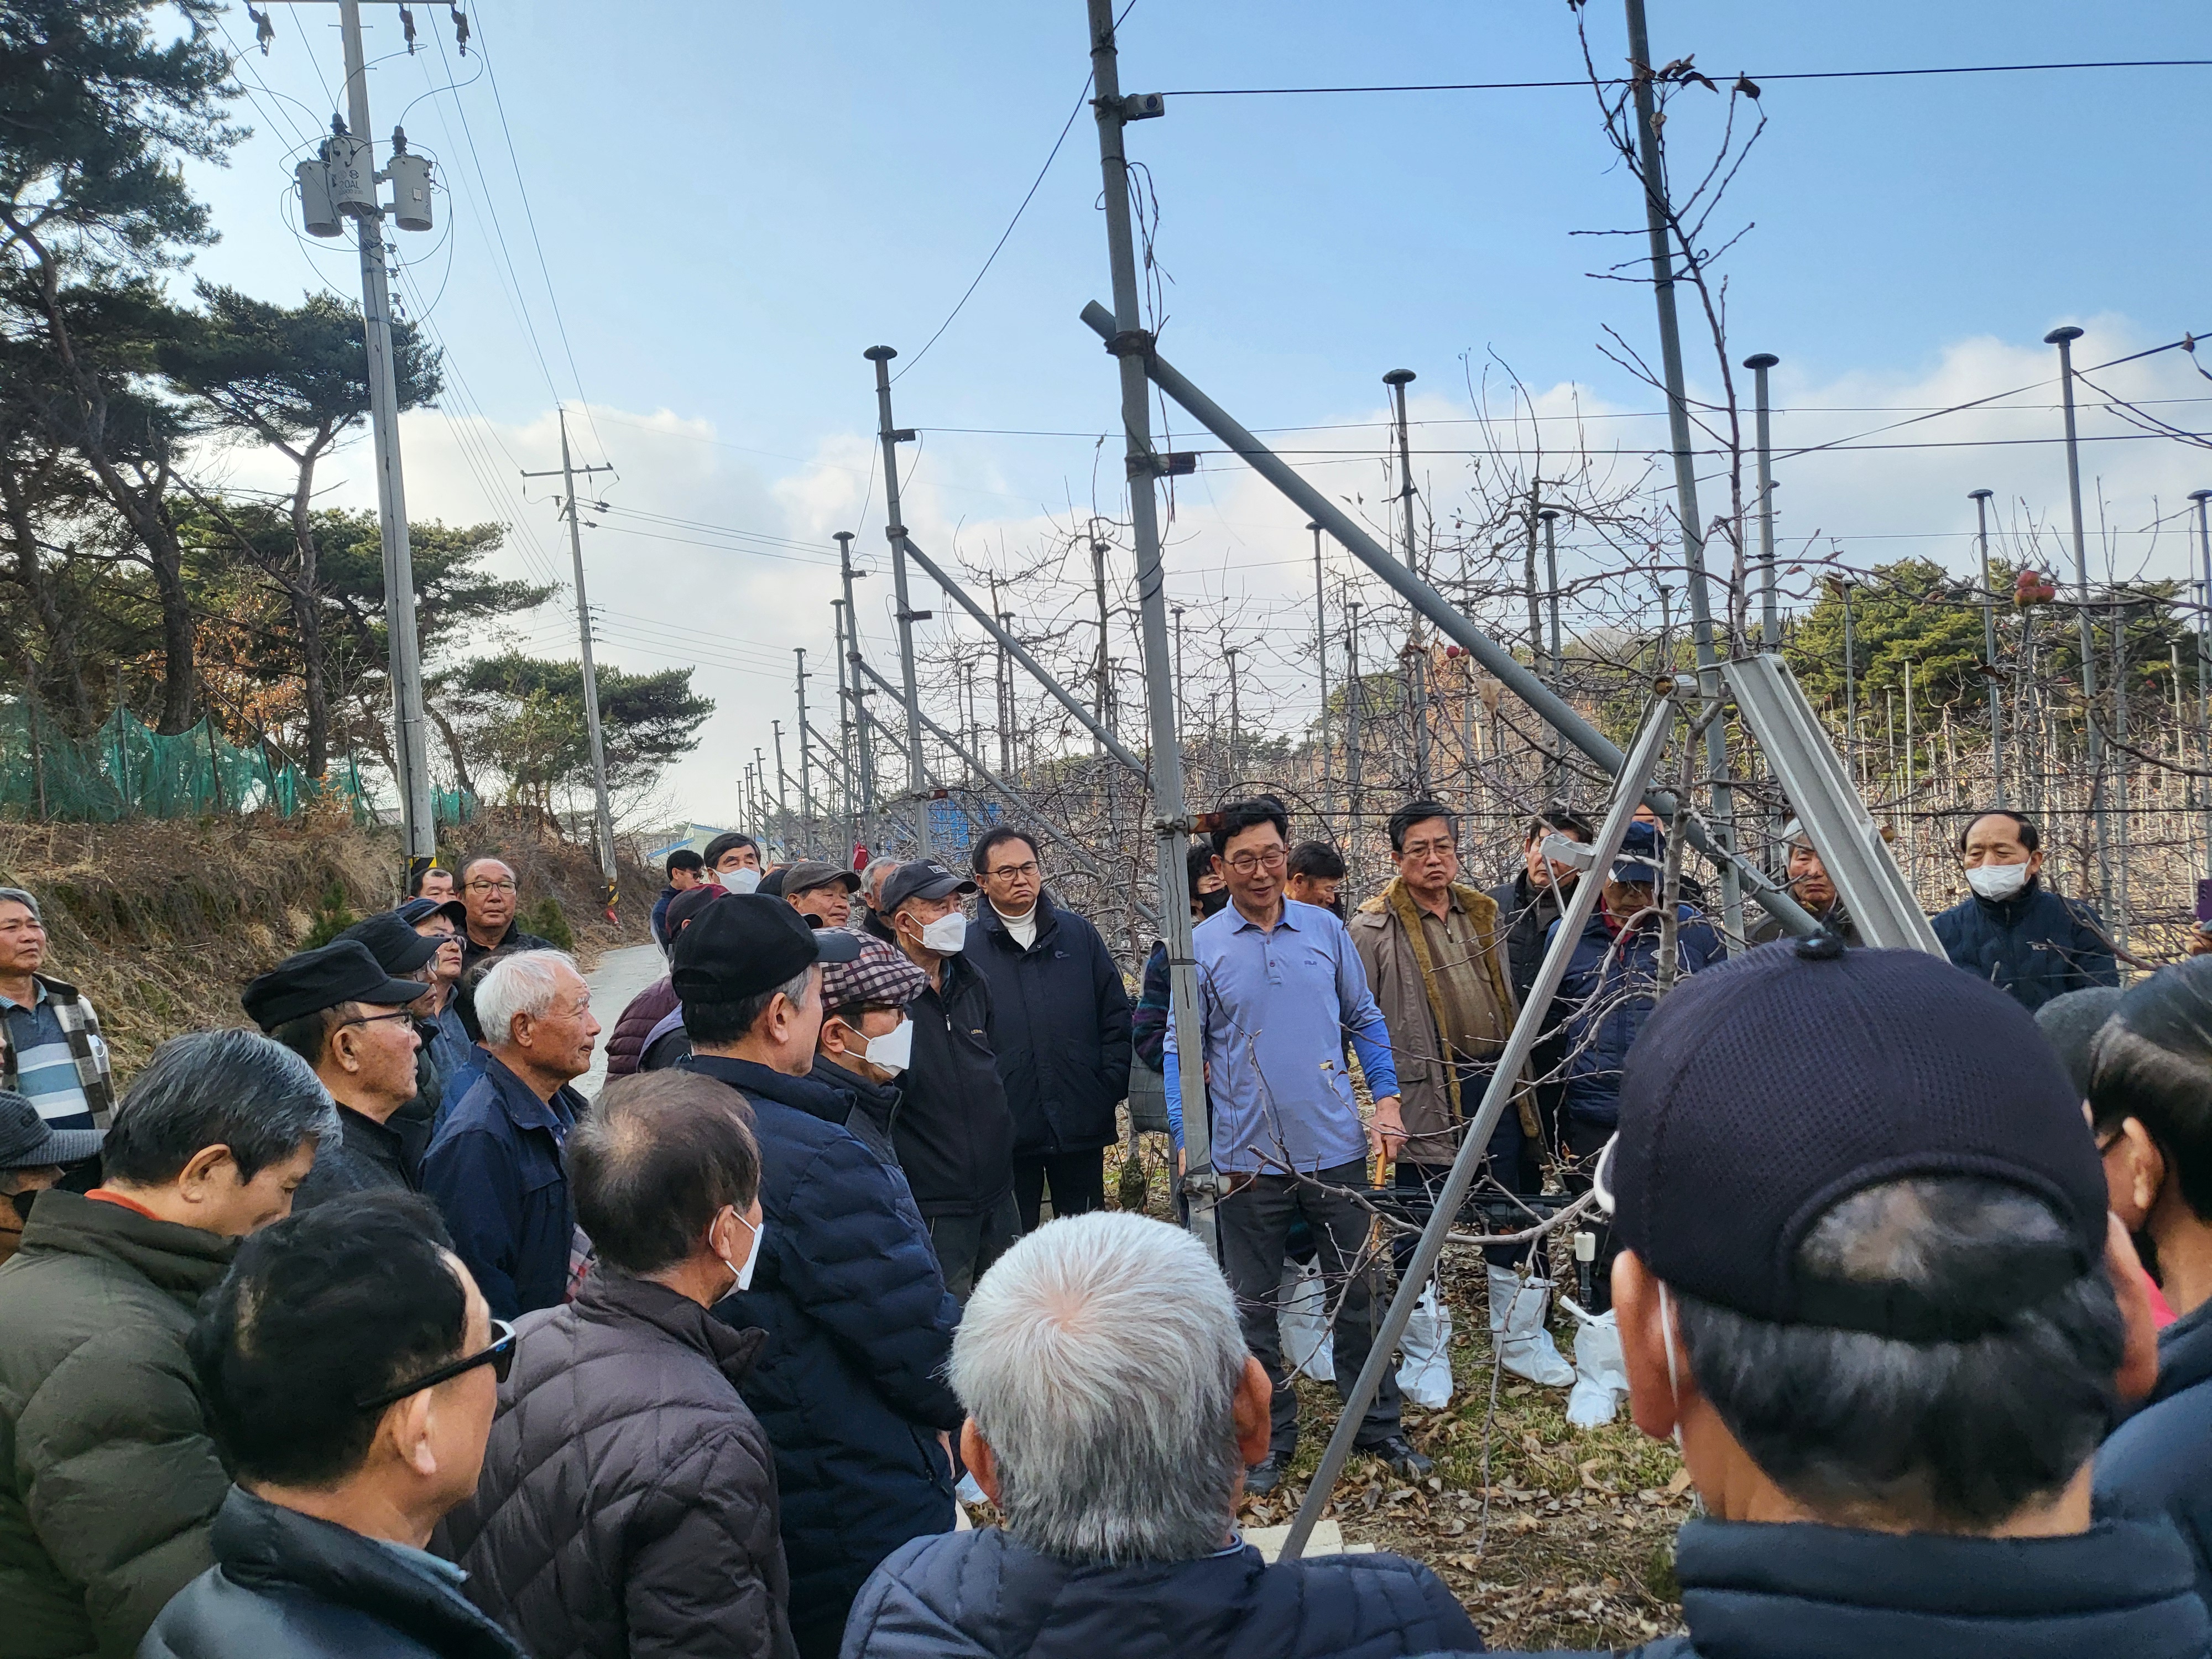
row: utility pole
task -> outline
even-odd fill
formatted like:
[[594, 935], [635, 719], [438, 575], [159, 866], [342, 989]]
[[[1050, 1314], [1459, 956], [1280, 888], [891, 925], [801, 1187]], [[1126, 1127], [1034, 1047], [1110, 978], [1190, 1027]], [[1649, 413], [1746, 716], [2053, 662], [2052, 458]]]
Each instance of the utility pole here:
[[1346, 722], [1347, 759], [1347, 804], [1352, 840], [1356, 840], [1360, 814], [1362, 774], [1359, 718], [1360, 706], [1364, 700], [1364, 685], [1358, 664], [1358, 614], [1362, 607], [1361, 602], [1346, 598], [1347, 678], [1346, 684]]
[[1170, 1011], [1178, 1049], [1190, 1228], [1211, 1253], [1218, 1249], [1214, 1207], [1218, 1195], [1204, 1085], [1203, 1039], [1197, 1012], [1197, 986], [1190, 929], [1187, 853], [1191, 829], [1185, 794], [1176, 707], [1170, 681], [1170, 650], [1154, 482], [1164, 464], [1151, 444], [1146, 362], [1154, 341], [1143, 327], [1130, 208], [1130, 184], [1124, 142], [1125, 122], [1164, 112], [1157, 94], [1124, 99], [1120, 86], [1112, 0], [1086, 0], [1112, 286], [1115, 333], [1108, 346], [1119, 368], [1151, 743], [1151, 787], [1157, 834], [1157, 883], [1169, 969]]
[[1994, 784], [1994, 804], [2001, 807], [2006, 804], [2006, 790], [2002, 763], [2002, 703], [2001, 686], [1996, 672], [1996, 635], [1993, 580], [1989, 550], [1987, 511], [1993, 492], [1984, 488], [1969, 492], [1977, 507], [1978, 527], [1977, 537], [1980, 563], [1986, 673], [1991, 738], [1991, 760]]
[[866, 695], [860, 672], [865, 664], [852, 587], [857, 574], [853, 568], [850, 548], [854, 532], [834, 532], [839, 545], [844, 610], [847, 630], [847, 655], [852, 668], [850, 692], [860, 789], [860, 841], [872, 856], [883, 850], [877, 846], [876, 785], [872, 746], [862, 699]]
[[[2197, 630], [2198, 696], [2200, 761], [2212, 758], [2212, 691], [2208, 691], [2208, 665], [2212, 665], [2212, 516], [2208, 516], [2208, 503], [2212, 503], [2212, 488], [2192, 491], [2189, 497], [2197, 506], [2204, 584]], [[2204, 827], [2207, 876], [2212, 876], [2212, 785], [2206, 788]]]
[[[1105, 576], [1105, 558], [1109, 544], [1103, 539], [1095, 538], [1091, 541], [1099, 635], [1095, 673], [1095, 714], [1101, 726], [1111, 725], [1109, 690], [1109, 611]], [[1103, 757], [1104, 750], [1102, 738], [1097, 741], [1097, 752]]]
[[2109, 824], [2104, 792], [2103, 742], [2097, 720], [2097, 685], [2079, 461], [2071, 343], [2083, 335], [2083, 329], [2067, 325], [2049, 331], [2043, 339], [2058, 349], [2073, 542], [2076, 565], [2078, 617], [2086, 737], [2090, 772], [2089, 791], [2094, 803], [2094, 854], [2102, 912], [2112, 915], [2112, 894], [2109, 856]]
[[793, 835], [786, 786], [786, 772], [782, 745], [782, 722], [777, 720], [772, 721], [773, 744], [777, 760], [775, 770], [777, 814], [780, 822], [783, 855], [788, 860], [800, 855]]
[[913, 639], [913, 622], [929, 618], [934, 613], [914, 611], [910, 607], [906, 560], [906, 532], [899, 495], [896, 443], [913, 441], [913, 430], [896, 428], [892, 422], [888, 362], [897, 355], [894, 348], [875, 345], [863, 354], [874, 366], [888, 520], [885, 532], [891, 549], [897, 617], [908, 750], [908, 787], [916, 801], [917, 859], [932, 857], [930, 814], [922, 753], [921, 730]]
[[796, 683], [799, 751], [800, 772], [799, 785], [801, 820], [806, 830], [803, 838], [811, 848], [815, 833], [816, 817], [811, 792], [810, 752], [807, 739], [807, 720], [805, 683], [809, 677], [805, 669], [805, 651], [804, 647], [793, 647], [797, 661]]
[[611, 465], [573, 465], [563, 407], [560, 412], [562, 463], [560, 469], [520, 472], [524, 478], [561, 477], [563, 490], [561, 514], [568, 524], [579, 625], [583, 696], [595, 794], [597, 838], [609, 908], [616, 902], [617, 878], [612, 819], [606, 777], [602, 723], [592, 649], [592, 632], [580, 546], [580, 520], [575, 489], [576, 476], [615, 471]]
[[[994, 706], [999, 729], [1000, 769], [1002, 775], [1011, 777], [1015, 770], [1012, 731], [1013, 718], [1009, 656], [1004, 645], [996, 646], [994, 690]], [[1012, 632], [1012, 613], [1000, 610], [998, 576], [990, 578], [992, 609], [1002, 629]]]
[[[1704, 542], [1674, 291], [1674, 265], [1662, 153], [1657, 125], [1644, 0], [1625, 0], [1639, 165], [1645, 187], [1648, 229], [1677, 495], [1677, 504], [1701, 695], [1709, 708], [1718, 701], [1721, 690], [1706, 577]], [[1725, 854], [1733, 854], [1735, 841], [1725, 720], [1716, 717], [1705, 727], [1705, 744], [1711, 791], [1714, 837]], [[1720, 867], [1725, 939], [1732, 953], [1740, 948], [1744, 936], [1741, 878], [1731, 857], [1723, 857]]]
[[1316, 605], [1316, 659], [1320, 690], [1319, 740], [1323, 804], [1326, 812], [1331, 763], [1329, 743], [1329, 712], [1327, 666], [1328, 654], [1322, 538], [1324, 526], [1317, 522], [1310, 522], [1306, 527], [1313, 534]]
[[1744, 367], [1753, 370], [1762, 601], [1762, 648], [1769, 652], [1778, 649], [1781, 642], [1773, 531], [1769, 386], [1768, 372], [1780, 362], [1777, 355], [1761, 352], [1745, 360]]
[[[1420, 614], [1413, 611], [1406, 654], [1410, 672], [1409, 702], [1413, 717], [1414, 748], [1414, 794], [1425, 798], [1430, 791], [1426, 675], [1427, 654]], [[1419, 575], [1413, 503], [1414, 488], [1411, 476], [1406, 386], [1417, 377], [1413, 370], [1400, 368], [1387, 373], [1382, 380], [1391, 389], [1400, 468], [1406, 559], [1409, 573]]]
[[864, 842], [854, 781], [853, 730], [855, 724], [848, 683], [848, 660], [846, 602], [841, 598], [832, 599], [834, 644], [838, 672], [838, 740], [836, 752], [839, 767], [842, 810], [849, 831], [848, 855]]
[[[435, 838], [409, 529], [398, 422], [398, 397], [380, 206], [350, 207], [356, 222], [388, 638], [388, 669], [394, 698], [396, 783], [410, 880], [435, 860]], [[358, 0], [338, 0], [346, 82], [349, 155], [363, 174], [368, 203], [376, 203], [371, 125]]]

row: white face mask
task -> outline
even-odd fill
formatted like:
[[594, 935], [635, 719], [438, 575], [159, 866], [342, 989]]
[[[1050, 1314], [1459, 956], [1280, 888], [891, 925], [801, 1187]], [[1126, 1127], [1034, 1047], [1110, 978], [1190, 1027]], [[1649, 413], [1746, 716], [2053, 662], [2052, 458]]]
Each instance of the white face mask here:
[[764, 1220], [757, 1227], [738, 1214], [735, 1218], [751, 1233], [751, 1248], [742, 1266], [732, 1263], [726, 1256], [716, 1255], [734, 1275], [735, 1281], [727, 1295], [749, 1290], [761, 1254], [764, 1236]]
[[904, 1071], [910, 1063], [914, 1030], [913, 1021], [902, 1018], [898, 1025], [888, 1033], [868, 1039], [863, 1053], [868, 1061], [894, 1073]]
[[964, 914], [957, 909], [927, 924], [923, 929], [921, 941], [924, 948], [941, 955], [957, 954], [963, 951], [968, 921]]
[[2024, 888], [2028, 877], [2028, 866], [2024, 862], [2018, 864], [1985, 865], [1966, 871], [1966, 878], [1973, 892], [1982, 898], [2000, 901], [2016, 895]]
[[747, 895], [756, 892], [763, 878], [757, 871], [747, 866], [720, 872], [720, 884], [730, 891], [740, 895]]

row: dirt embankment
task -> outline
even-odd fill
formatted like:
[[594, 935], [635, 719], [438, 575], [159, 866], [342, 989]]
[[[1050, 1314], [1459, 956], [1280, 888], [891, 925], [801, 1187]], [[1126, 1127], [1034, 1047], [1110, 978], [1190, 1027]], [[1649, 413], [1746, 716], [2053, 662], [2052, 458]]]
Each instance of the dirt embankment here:
[[[51, 937], [47, 970], [81, 987], [97, 1009], [121, 1079], [134, 1073], [161, 1041], [190, 1030], [245, 1024], [237, 994], [246, 981], [302, 945], [332, 891], [356, 918], [392, 906], [401, 896], [403, 863], [395, 830], [359, 826], [336, 811], [289, 820], [270, 817], [133, 822], [110, 825], [0, 823], [0, 885], [21, 886], [39, 896]], [[597, 859], [587, 848], [542, 842], [526, 830], [490, 818], [448, 842], [441, 861], [489, 852], [516, 868], [525, 915], [549, 896], [560, 907], [586, 966], [606, 948], [642, 941], [658, 883], [641, 866], [624, 864], [617, 923], [605, 921]]]

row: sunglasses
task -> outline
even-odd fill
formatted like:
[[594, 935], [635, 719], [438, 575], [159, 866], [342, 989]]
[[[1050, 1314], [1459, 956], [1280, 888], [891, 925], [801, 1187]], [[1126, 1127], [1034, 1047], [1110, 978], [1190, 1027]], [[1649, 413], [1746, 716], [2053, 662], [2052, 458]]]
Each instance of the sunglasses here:
[[516, 1330], [506, 1321], [492, 1319], [494, 1340], [485, 1349], [451, 1362], [387, 1391], [356, 1401], [359, 1410], [380, 1409], [402, 1399], [460, 1375], [480, 1365], [490, 1365], [496, 1381], [502, 1383], [509, 1377], [517, 1343]]

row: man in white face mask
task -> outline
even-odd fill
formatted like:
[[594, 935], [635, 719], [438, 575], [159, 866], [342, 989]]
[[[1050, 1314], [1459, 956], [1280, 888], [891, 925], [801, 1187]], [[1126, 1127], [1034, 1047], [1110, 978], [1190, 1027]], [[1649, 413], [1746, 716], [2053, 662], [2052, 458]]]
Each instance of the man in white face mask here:
[[931, 860], [900, 866], [884, 882], [881, 907], [907, 959], [923, 973], [927, 982], [908, 1007], [914, 1024], [913, 1051], [894, 1131], [898, 1159], [930, 1233], [949, 1290], [961, 1299], [1019, 1234], [1019, 1214], [1013, 1186], [1014, 1123], [990, 1039], [993, 1000], [988, 980], [963, 955], [968, 925], [963, 901], [979, 890], [973, 881]]
[[2034, 821], [2002, 807], [1974, 816], [1961, 832], [1959, 845], [1968, 895], [1930, 921], [1952, 963], [2002, 988], [2032, 1012], [2064, 992], [2119, 983], [2114, 951], [2100, 917], [2090, 904], [2050, 891], [2041, 879], [2045, 860]]
[[759, 887], [762, 875], [762, 862], [758, 845], [752, 838], [739, 832], [726, 832], [711, 840], [702, 855], [712, 880], [732, 894], [750, 894]]

